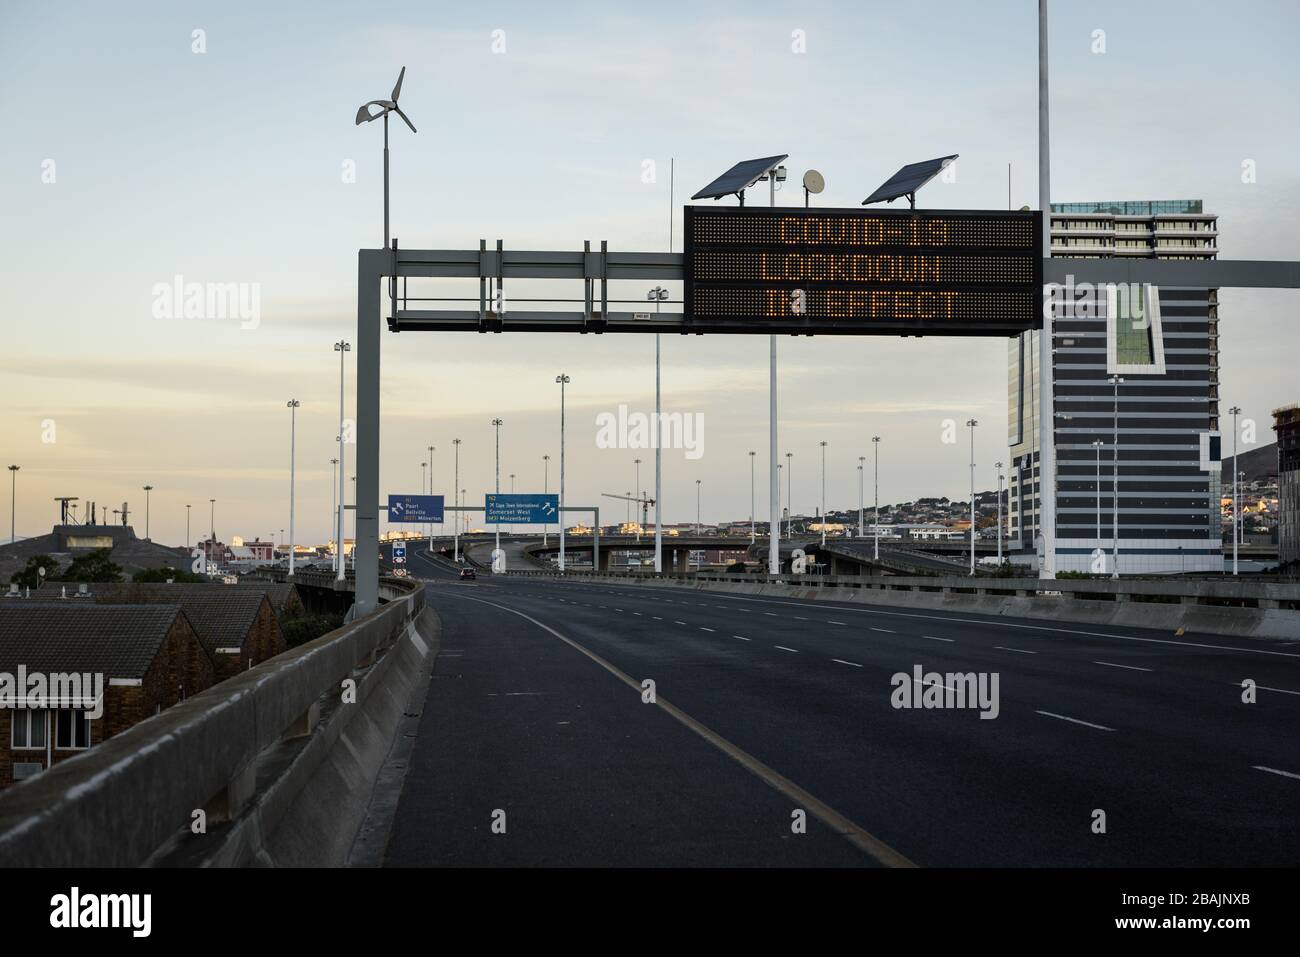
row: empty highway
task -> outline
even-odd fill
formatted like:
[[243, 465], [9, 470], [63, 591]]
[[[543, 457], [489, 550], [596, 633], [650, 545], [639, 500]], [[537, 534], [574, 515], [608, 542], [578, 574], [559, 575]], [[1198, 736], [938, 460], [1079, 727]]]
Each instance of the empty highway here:
[[[737, 596], [683, 588], [567, 582], [482, 575], [473, 583], [412, 553], [411, 573], [428, 579], [426, 600], [442, 619], [441, 646], [387, 850], [388, 865], [1094, 866], [1293, 865], [1300, 855], [1295, 812], [1300, 803], [1300, 645], [831, 602]], [[893, 676], [920, 666], [922, 672], [998, 674], [996, 717], [981, 718], [980, 709], [895, 708]], [[1242, 702], [1244, 679], [1258, 685], [1256, 703]]]

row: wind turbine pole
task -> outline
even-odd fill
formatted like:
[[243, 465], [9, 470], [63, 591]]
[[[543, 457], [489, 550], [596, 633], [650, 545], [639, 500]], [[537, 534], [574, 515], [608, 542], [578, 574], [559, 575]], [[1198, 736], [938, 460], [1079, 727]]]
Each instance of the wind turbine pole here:
[[384, 133], [384, 177], [383, 181], [384, 197], [384, 243], [383, 248], [390, 249], [389, 197], [389, 156], [388, 115], [386, 111], [383, 115]]

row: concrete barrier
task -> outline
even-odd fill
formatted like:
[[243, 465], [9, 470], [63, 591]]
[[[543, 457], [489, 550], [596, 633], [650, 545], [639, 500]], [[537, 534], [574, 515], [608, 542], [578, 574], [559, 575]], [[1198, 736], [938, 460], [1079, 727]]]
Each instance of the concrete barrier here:
[[[824, 600], [892, 608], [905, 608], [1065, 621], [1122, 627], [1228, 635], [1277, 640], [1300, 640], [1300, 584], [1285, 583], [1069, 579], [1052, 581], [1033, 579], [910, 578], [885, 576], [810, 576], [804, 579], [782, 576], [706, 574], [568, 573], [564, 579], [670, 588], [687, 588], [760, 596]], [[559, 573], [513, 572], [518, 576], [560, 578]]]
[[[386, 755], [385, 734], [395, 725], [421, 678], [416, 659], [431, 661], [436, 628], [424, 607], [422, 585], [393, 579], [383, 581], [380, 593], [390, 599], [373, 613], [225, 681], [0, 795], [0, 866], [134, 866], [144, 864], [342, 863], [369, 796], [367, 781]], [[356, 681], [356, 704], [341, 704], [342, 682]], [[206, 834], [193, 833], [198, 820], [204, 821]]]

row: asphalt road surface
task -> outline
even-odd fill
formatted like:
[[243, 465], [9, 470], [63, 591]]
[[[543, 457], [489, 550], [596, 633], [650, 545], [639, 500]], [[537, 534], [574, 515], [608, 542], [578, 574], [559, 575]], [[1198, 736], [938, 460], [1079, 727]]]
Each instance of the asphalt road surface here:
[[[426, 597], [443, 621], [442, 644], [386, 855], [388, 865], [793, 866], [1291, 866], [1300, 860], [1300, 645], [1037, 620], [712, 593], [690, 589], [482, 576], [468, 583], [416, 555], [411, 573], [428, 579]], [[918, 665], [952, 688], [950, 673], [998, 674], [997, 717], [981, 718], [980, 708], [895, 708], [896, 685], [925, 689], [910, 678]], [[1257, 702], [1242, 702], [1245, 678], [1257, 684]]]

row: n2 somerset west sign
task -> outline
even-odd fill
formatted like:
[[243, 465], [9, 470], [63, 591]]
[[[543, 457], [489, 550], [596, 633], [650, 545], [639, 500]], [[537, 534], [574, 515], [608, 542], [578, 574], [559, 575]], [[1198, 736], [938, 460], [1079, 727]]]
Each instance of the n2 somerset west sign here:
[[1042, 279], [1041, 213], [1034, 211], [958, 211], [686, 206], [685, 211], [685, 308], [688, 331], [749, 333], [939, 335], [1012, 335], [1041, 325]]

